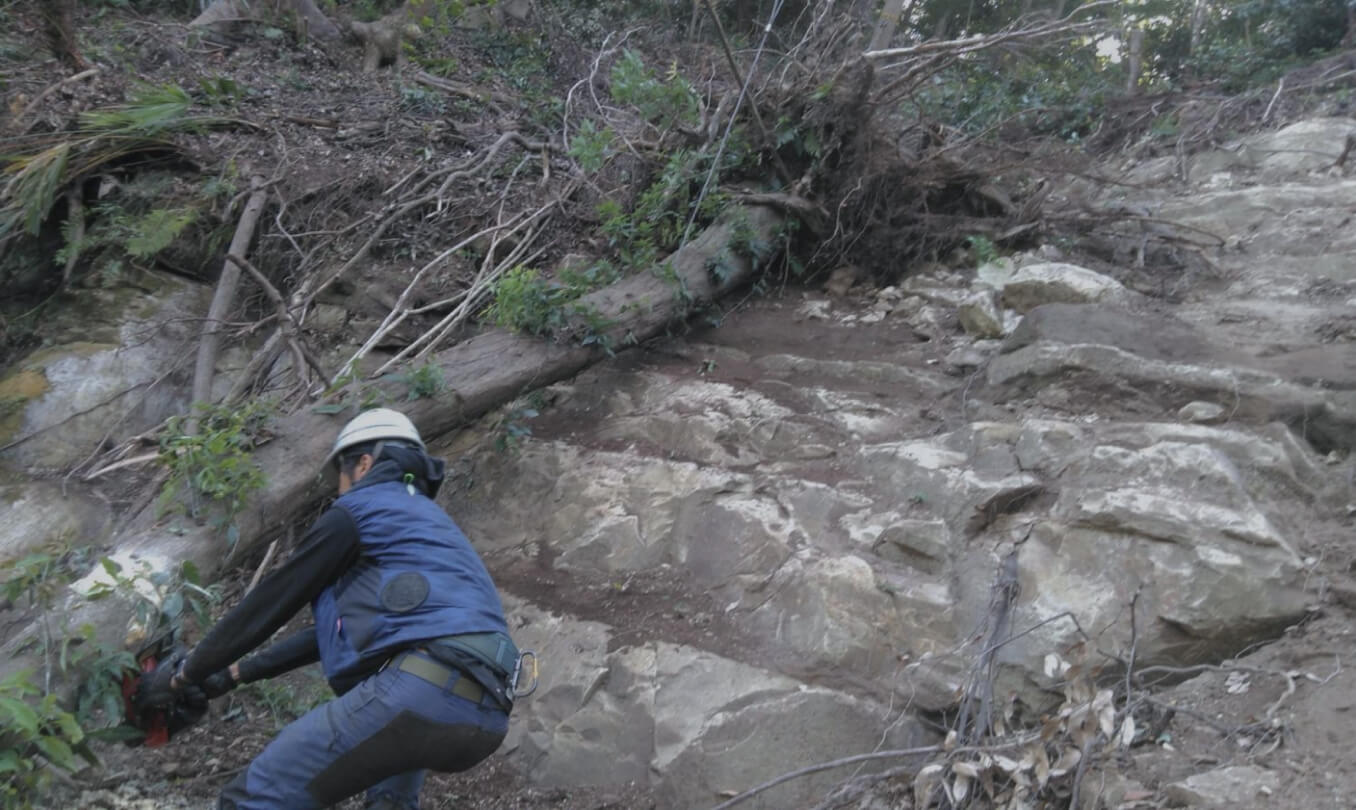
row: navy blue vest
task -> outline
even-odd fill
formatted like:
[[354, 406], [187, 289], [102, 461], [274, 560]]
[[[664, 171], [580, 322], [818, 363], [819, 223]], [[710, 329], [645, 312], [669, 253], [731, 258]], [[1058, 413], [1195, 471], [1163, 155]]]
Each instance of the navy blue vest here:
[[360, 484], [338, 499], [335, 505], [348, 511], [358, 526], [361, 548], [359, 560], [312, 602], [322, 666], [328, 681], [343, 683], [370, 671], [374, 663], [419, 642], [462, 633], [507, 632], [500, 599], [487, 570], [461, 530], [435, 502], [417, 491], [413, 495], [401, 481], [387, 481], [364, 486]]

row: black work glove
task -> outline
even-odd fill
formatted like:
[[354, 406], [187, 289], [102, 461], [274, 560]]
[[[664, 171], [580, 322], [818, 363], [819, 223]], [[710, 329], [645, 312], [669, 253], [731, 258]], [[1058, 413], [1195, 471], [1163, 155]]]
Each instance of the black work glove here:
[[175, 693], [175, 701], [167, 716], [167, 725], [171, 739], [183, 730], [197, 723], [206, 715], [208, 706], [208, 698], [201, 686], [194, 684], [187, 684]]
[[183, 654], [174, 654], [167, 657], [158, 664], [155, 669], [141, 677], [133, 697], [133, 704], [139, 712], [149, 709], [166, 709], [174, 704], [178, 693], [182, 687], [177, 688], [172, 684], [173, 678], [183, 664], [184, 658]]
[[222, 696], [235, 689], [239, 684], [231, 675], [228, 667], [212, 674], [200, 684], [201, 688], [207, 699], [214, 699]]

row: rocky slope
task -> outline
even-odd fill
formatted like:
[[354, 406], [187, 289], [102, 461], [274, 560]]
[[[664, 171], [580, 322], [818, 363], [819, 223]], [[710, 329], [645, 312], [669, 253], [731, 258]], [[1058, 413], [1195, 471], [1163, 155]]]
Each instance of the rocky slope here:
[[[652, 342], [568, 381], [536, 392], [439, 446], [458, 473], [444, 500], [486, 556], [506, 594], [518, 643], [542, 656], [542, 687], [519, 708], [500, 765], [542, 792], [539, 806], [588, 795], [589, 807], [633, 800], [592, 798], [614, 785], [666, 808], [707, 807], [787, 771], [854, 754], [929, 745], [942, 740], [958, 696], [993, 677], [997, 713], [1017, 726], [1055, 708], [1068, 673], [1051, 654], [1119, 681], [1130, 662], [1136, 693], [1181, 710], [1098, 757], [1083, 807], [1270, 806], [1340, 807], [1356, 784], [1341, 755], [1356, 739], [1340, 713], [1356, 705], [1356, 683], [1339, 665], [1356, 647], [1346, 631], [1356, 494], [1350, 450], [1356, 442], [1356, 232], [1351, 223], [1356, 187], [1336, 162], [1356, 120], [1315, 120], [1188, 159], [1166, 158], [1126, 167], [1131, 184], [1114, 193], [1074, 184], [1055, 193], [1121, 217], [1105, 234], [1113, 249], [1097, 261], [1050, 246], [983, 267], [915, 267], [898, 287], [870, 289], [845, 271], [820, 290], [783, 287], [727, 305], [687, 333]], [[0, 380], [0, 437], [21, 436], [86, 410], [66, 427], [9, 449], [0, 513], [11, 549], [37, 542], [57, 525], [73, 536], [103, 532], [109, 505], [31, 475], [70, 464], [122, 419], [123, 435], [154, 424], [173, 405], [136, 395], [169, 359], [162, 343], [184, 337], [159, 326], [199, 307], [194, 290], [157, 295], [155, 312], [139, 297], [102, 304], [108, 335], [56, 340]], [[785, 783], [743, 806], [810, 807], [853, 771], [827, 770]], [[866, 808], [894, 789], [886, 782], [857, 801]], [[1243, 664], [1231, 658], [1267, 644]]]
[[[1043, 662], [1082, 641], [1109, 657], [1189, 674], [1321, 617], [1344, 617], [1353, 505], [1351, 448], [1356, 437], [1356, 275], [1352, 274], [1351, 181], [1331, 166], [1354, 121], [1322, 119], [1240, 142], [1234, 150], [1190, 158], [1187, 182], [1171, 182], [1172, 157], [1133, 168], [1134, 178], [1155, 180], [1157, 191], [1091, 200], [1091, 206], [1143, 210], [1140, 228], [1168, 228], [1208, 263], [1209, 272], [1172, 280], [1170, 301], [1132, 258], [1092, 270], [1067, 263], [1054, 247], [976, 270], [927, 270], [890, 289], [791, 290], [744, 303], [713, 326], [655, 344], [548, 390], [504, 415], [519, 438], [510, 451], [486, 449], [463, 458], [461, 486], [450, 504], [488, 555], [514, 598], [518, 637], [544, 655], [543, 686], [516, 721], [511, 758], [543, 785], [648, 780], [671, 807], [698, 807], [799, 767], [853, 753], [923, 744], [936, 738], [936, 712], [953, 705], [990, 637], [993, 595], [1006, 558], [1015, 559], [1017, 595], [998, 659], [998, 692], [1033, 712], [1048, 709], [1056, 684]], [[791, 783], [756, 799], [764, 807], [808, 806], [843, 774], [827, 772]], [[1146, 806], [1191, 799], [1126, 754], [1121, 766]], [[1351, 693], [1345, 677], [1319, 686], [1291, 673], [1292, 688]], [[1281, 771], [1268, 790], [1292, 791], [1299, 776]]]

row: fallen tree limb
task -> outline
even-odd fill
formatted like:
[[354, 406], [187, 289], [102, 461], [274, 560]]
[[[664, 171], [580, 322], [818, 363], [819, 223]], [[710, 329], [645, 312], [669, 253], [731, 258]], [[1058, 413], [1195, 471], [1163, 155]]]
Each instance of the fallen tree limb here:
[[[223, 266], [205, 322], [197, 353], [191, 401], [195, 403], [209, 403], [220, 342], [220, 326], [233, 306], [241, 269], [235, 262], [227, 260]], [[252, 191], [242, 213], [228, 250], [228, 255], [243, 256], [254, 236], [255, 227], [267, 197], [263, 176], [253, 176], [251, 180]], [[196, 413], [189, 416], [189, 433], [196, 433], [197, 421]]]
[[863, 55], [866, 59], [903, 58], [942, 52], [952, 55], [958, 55], [993, 48], [1018, 40], [1032, 39], [1082, 30], [1088, 24], [1074, 22], [1074, 18], [1093, 10], [1111, 6], [1115, 0], [1098, 0], [1078, 7], [1063, 18], [1030, 27], [1004, 31], [995, 34], [977, 35], [961, 39], [926, 42], [912, 46], [879, 50], [868, 50]]
[[[784, 217], [772, 208], [736, 208], [650, 272], [639, 273], [580, 300], [610, 323], [608, 334], [615, 352], [655, 336], [755, 277], [755, 262], [732, 247], [744, 241], [774, 244]], [[436, 397], [412, 400], [403, 407], [429, 442], [530, 390], [564, 379], [609, 356], [602, 344], [581, 345], [492, 329], [431, 356], [430, 360], [454, 386]], [[318, 473], [338, 427], [357, 410], [340, 414], [319, 414], [308, 409], [280, 417], [268, 426], [274, 439], [254, 451], [253, 460], [267, 474], [268, 486], [254, 494], [236, 517], [239, 535], [232, 555], [238, 559], [251, 548], [274, 537], [330, 491], [323, 486]], [[129, 518], [107, 542], [122, 557], [136, 556], [160, 572], [176, 573], [189, 561], [208, 578], [216, 578], [225, 563], [227, 543], [220, 530], [207, 525], [169, 526], [148, 509]], [[122, 640], [131, 608], [118, 609], [107, 600], [94, 604], [78, 596], [83, 583], [75, 583], [65, 611], [72, 627], [89, 622], [103, 641]], [[34, 664], [33, 651], [23, 649], [36, 628], [29, 627], [7, 636], [0, 647], [0, 676]], [[399, 400], [406, 392], [392, 381], [376, 381], [369, 390]], [[719, 262], [721, 273], [710, 271]]]
[[[42, 101], [54, 92], [70, 84], [95, 76], [101, 71], [98, 66], [89, 68], [59, 81], [49, 86], [27, 103], [20, 112], [11, 119], [10, 124], [12, 128], [17, 129], [20, 122], [26, 117], [28, 113], [37, 109]], [[20, 134], [27, 134], [34, 124], [29, 124], [19, 130]]]
[[293, 355], [294, 372], [298, 379], [298, 384], [305, 385], [306, 381], [305, 373], [308, 366], [315, 370], [321, 379], [326, 379], [326, 373], [317, 359], [306, 347], [301, 337], [299, 327], [288, 310], [286, 302], [280, 293], [254, 265], [242, 257], [232, 253], [227, 255], [227, 261], [247, 271], [266, 294], [277, 310], [279, 325], [282, 335]]

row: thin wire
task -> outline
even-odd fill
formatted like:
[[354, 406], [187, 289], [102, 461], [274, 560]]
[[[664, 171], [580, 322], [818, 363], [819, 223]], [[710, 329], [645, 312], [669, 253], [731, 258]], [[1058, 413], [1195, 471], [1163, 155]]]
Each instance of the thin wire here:
[[734, 126], [737, 116], [755, 75], [758, 63], [772, 28], [785, 0], [776, 0], [764, 28], [763, 35], [755, 51], [753, 58], [728, 122], [699, 194], [692, 206], [691, 213], [678, 248], [679, 251], [687, 244], [698, 213], [720, 164], [720, 160]]

